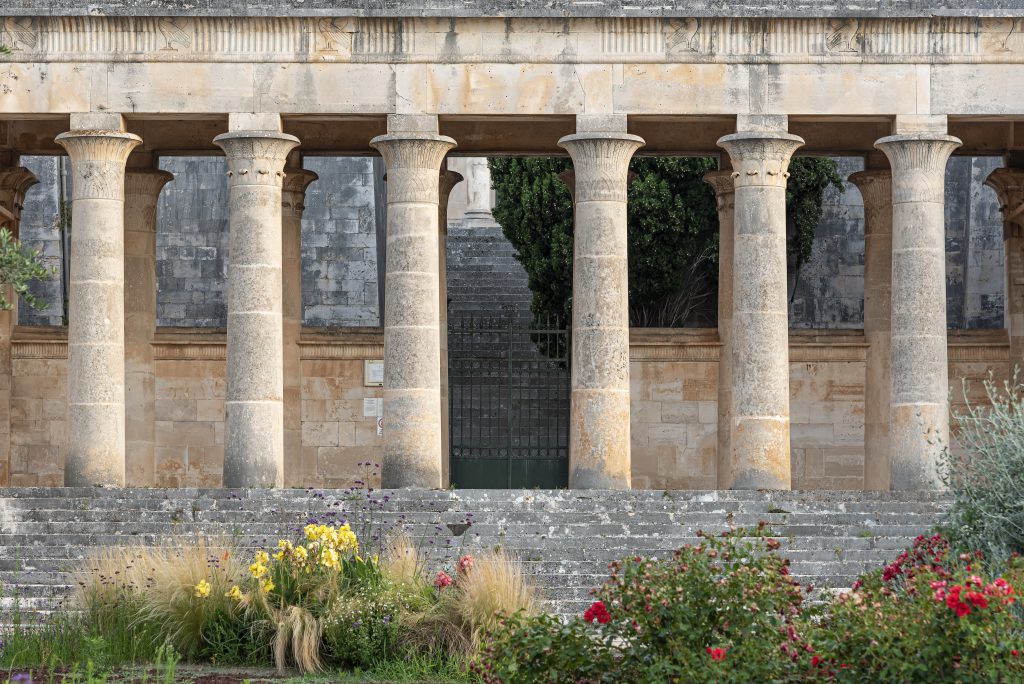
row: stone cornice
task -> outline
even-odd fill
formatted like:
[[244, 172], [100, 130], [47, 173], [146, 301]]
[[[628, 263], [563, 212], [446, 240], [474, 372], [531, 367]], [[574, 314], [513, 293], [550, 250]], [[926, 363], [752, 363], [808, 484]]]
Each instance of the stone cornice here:
[[[658, 17], [565, 18], [573, 11], [559, 11], [559, 18], [502, 19], [497, 9], [491, 17], [448, 19], [459, 14], [455, 0], [448, 0], [437, 11], [445, 18], [344, 16], [344, 8], [336, 8], [327, 16], [295, 16], [302, 13], [289, 3], [287, 18], [240, 16], [51, 16], [24, 16], [28, 8], [18, 7], [19, 16], [0, 17], [0, 41], [12, 51], [0, 61], [29, 62], [193, 62], [580, 63], [771, 63], [838, 62], [897, 63], [1024, 62], [1024, 21], [1007, 18], [949, 17], [828, 19], [794, 11], [798, 18]], [[1024, 15], [1024, 6], [1008, 1], [994, 4], [991, 13], [1003, 16]], [[121, 0], [122, 5], [140, 5], [142, 0]], [[239, 0], [239, 14], [245, 14], [246, 2]], [[394, 0], [396, 14], [406, 5]], [[529, 5], [530, 1], [514, 3], [518, 7]]]
[[220, 17], [243, 16], [281, 17], [286, 16], [327, 16], [346, 15], [374, 17], [470, 17], [474, 16], [513, 17], [596, 17], [640, 15], [666, 17], [812, 17], [819, 18], [895, 16], [902, 17], [1024, 16], [1024, 8], [1013, 0], [840, 0], [824, 3], [819, 0], [791, 0], [774, 3], [751, 0], [733, 0], [726, 5], [716, 0], [665, 0], [654, 5], [646, 0], [590, 0], [584, 3], [565, 0], [461, 0], [304, 0], [300, 4], [290, 0], [264, 0], [256, 4], [249, 0], [204, 0], [200, 3], [158, 0], [17, 0], [16, 9], [24, 15], [57, 15], [80, 16], [93, 15], [126, 16], [197, 15]]

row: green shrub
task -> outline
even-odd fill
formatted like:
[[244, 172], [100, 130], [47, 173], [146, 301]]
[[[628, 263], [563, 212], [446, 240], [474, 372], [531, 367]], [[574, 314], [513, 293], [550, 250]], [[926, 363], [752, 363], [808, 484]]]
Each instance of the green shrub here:
[[862, 577], [851, 592], [841, 594], [831, 603], [823, 619], [812, 627], [816, 651], [814, 663], [822, 677], [841, 682], [1015, 682], [1024, 680], [1024, 641], [1019, 620], [1012, 609], [1016, 600], [1012, 585], [1002, 578], [987, 576], [977, 555], [956, 555], [942, 536], [921, 537], [891, 565]]
[[366, 668], [386, 660], [394, 655], [399, 634], [400, 615], [402, 611], [400, 597], [393, 592], [379, 588], [369, 587], [348, 594], [338, 601], [327, 614], [323, 623], [323, 642], [331, 662], [342, 666]]
[[652, 682], [656, 681], [707, 682], [785, 681], [809, 667], [810, 647], [802, 636], [799, 618], [803, 597], [799, 586], [789, 574], [788, 561], [773, 553], [779, 542], [767, 537], [763, 525], [753, 532], [736, 531], [717, 538], [704, 536], [701, 545], [679, 549], [671, 560], [650, 560], [638, 557], [611, 564], [611, 577], [595, 594], [596, 600], [583, 616], [563, 625], [545, 616], [534, 618], [516, 616], [495, 632], [474, 669], [488, 682]]
[[954, 544], [963, 549], [980, 550], [992, 561], [1004, 561], [1014, 553], [1024, 553], [1024, 385], [1018, 383], [1016, 373], [1013, 380], [998, 385], [991, 378], [984, 383], [988, 404], [975, 405], [968, 402], [965, 411], [954, 415], [959, 450], [945, 450], [941, 469], [943, 480], [955, 497], [946, 530]]

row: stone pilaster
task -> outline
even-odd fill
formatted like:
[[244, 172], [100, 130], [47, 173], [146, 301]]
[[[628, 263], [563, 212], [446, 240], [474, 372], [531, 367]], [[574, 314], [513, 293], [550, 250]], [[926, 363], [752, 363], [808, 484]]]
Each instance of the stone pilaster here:
[[785, 192], [790, 158], [804, 140], [785, 131], [765, 131], [741, 132], [721, 138], [717, 143], [729, 153], [733, 169], [735, 213], [734, 221], [733, 312], [730, 344], [732, 348], [731, 469], [725, 480], [719, 478], [719, 485], [735, 489], [791, 489], [786, 232]]
[[631, 484], [627, 219], [628, 166], [634, 152], [645, 144], [639, 136], [613, 132], [588, 132], [562, 137], [557, 144], [567, 150], [573, 160], [574, 236], [570, 434], [570, 484], [571, 488], [628, 489]]
[[284, 357], [282, 306], [282, 186], [287, 155], [300, 142], [294, 137], [277, 130], [234, 130], [213, 140], [227, 156], [229, 188], [229, 250], [227, 324], [227, 369], [224, 480], [225, 487], [278, 487], [283, 485], [284, 465], [283, 369]]
[[156, 218], [158, 197], [165, 184], [175, 177], [164, 170], [128, 170], [125, 177], [124, 223], [125, 227], [125, 373], [126, 421], [126, 483], [130, 486], [152, 486], [156, 484], [155, 461], [156, 426], [155, 419], [155, 377], [151, 345], [156, 327], [157, 286], [156, 281]]
[[[17, 321], [17, 299], [12, 287], [7, 286], [7, 300], [11, 308], [0, 311], [0, 486], [10, 486], [10, 407], [12, 376], [11, 343], [13, 328]], [[30, 170], [20, 167], [0, 170], [0, 206], [8, 212], [0, 220], [0, 226], [6, 227], [16, 239], [19, 235], [21, 214], [25, 195], [29, 188], [38, 183], [36, 176]]]
[[384, 333], [385, 370], [384, 389], [384, 455], [382, 467], [382, 486], [386, 488], [422, 487], [436, 488], [442, 485], [442, 440], [439, 309], [439, 186], [441, 165], [447, 152], [455, 146], [454, 139], [424, 131], [402, 131], [374, 138], [370, 144], [383, 155], [387, 173], [387, 216]]
[[865, 367], [865, 451], [864, 486], [866, 490], [889, 490], [890, 484], [889, 433], [891, 381], [890, 377], [892, 250], [892, 176], [889, 170], [870, 170], [853, 174], [848, 178], [859, 190], [863, 198], [865, 247], [864, 258], [864, 336], [868, 346]]
[[84, 127], [57, 136], [56, 142], [65, 148], [70, 158], [72, 174], [72, 218], [68, 318], [68, 399], [69, 445], [65, 463], [65, 486], [123, 486], [125, 482], [125, 407], [124, 206], [125, 170], [128, 154], [142, 141], [139, 137], [116, 129], [99, 130], [90, 125], [92, 117], [101, 120], [101, 116], [82, 117]]
[[719, 253], [718, 302], [718, 326], [720, 346], [718, 373], [717, 475], [718, 487], [724, 489], [729, 487], [729, 475], [732, 471], [731, 456], [732, 346], [734, 231], [735, 199], [732, 172], [727, 170], [707, 173], [703, 179], [715, 189], [720, 230]]
[[282, 191], [282, 272], [283, 294], [282, 306], [283, 318], [283, 414], [284, 436], [284, 474], [286, 486], [301, 486], [315, 477], [315, 471], [307, 471], [303, 467], [316, 464], [302, 464], [301, 412], [301, 358], [299, 344], [303, 318], [301, 244], [301, 221], [305, 206], [305, 194], [309, 185], [319, 178], [316, 173], [299, 168], [286, 168]]
[[438, 214], [439, 236], [438, 252], [439, 256], [439, 305], [440, 377], [442, 444], [442, 482], [445, 487], [450, 483], [450, 443], [449, 424], [450, 420], [449, 397], [447, 275], [446, 265], [447, 225], [448, 203], [451, 191], [463, 178], [462, 174], [443, 168], [440, 173], [439, 186], [439, 210]]
[[888, 158], [892, 172], [892, 284], [891, 313], [890, 484], [893, 490], [939, 489], [938, 459], [944, 449], [949, 447], [949, 417], [946, 315], [944, 194], [945, 169], [949, 156], [962, 143], [954, 137], [935, 133], [917, 133], [884, 137], [875, 144]]
[[1005, 288], [1004, 293], [1004, 317], [1010, 343], [1011, 373], [1016, 367], [1024, 374], [1024, 168], [1000, 168], [993, 171], [984, 182], [997, 193], [1003, 219]]

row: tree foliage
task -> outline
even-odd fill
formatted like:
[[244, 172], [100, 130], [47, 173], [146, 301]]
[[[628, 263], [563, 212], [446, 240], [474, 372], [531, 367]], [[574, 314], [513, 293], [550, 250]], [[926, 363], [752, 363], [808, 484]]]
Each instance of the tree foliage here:
[[[713, 304], [717, 290], [718, 222], [714, 191], [701, 178], [718, 165], [713, 158], [636, 157], [631, 163], [632, 180], [628, 194], [629, 304], [631, 326], [673, 327], [714, 321]], [[553, 315], [567, 322], [571, 315], [573, 242], [573, 206], [568, 188], [557, 176], [572, 168], [568, 158], [509, 158], [490, 159], [493, 188], [498, 192], [494, 216], [515, 248], [527, 274], [533, 297], [532, 312], [538, 321]], [[791, 229], [790, 250], [799, 265], [809, 257], [815, 228], [820, 219], [822, 195], [829, 184], [842, 188], [834, 160], [799, 158], [792, 162], [787, 217]]]
[[42, 264], [38, 251], [30, 248], [14, 238], [10, 231], [5, 227], [0, 229], [0, 309], [11, 309], [14, 303], [8, 300], [6, 286], [11, 286], [16, 296], [33, 308], [40, 309], [45, 308], [45, 302], [29, 293], [29, 283], [33, 280], [49, 278], [54, 273]]

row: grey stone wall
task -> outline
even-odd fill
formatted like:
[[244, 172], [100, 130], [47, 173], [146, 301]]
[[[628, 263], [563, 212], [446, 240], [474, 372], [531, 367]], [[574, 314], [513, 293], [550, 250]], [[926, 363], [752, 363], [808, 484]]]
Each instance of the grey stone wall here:
[[[1003, 328], [1003, 259], [1002, 224], [995, 192], [984, 186], [984, 180], [992, 170], [1002, 165], [1000, 157], [952, 157], [947, 168], [946, 185], [947, 326], [953, 328]], [[829, 188], [823, 202], [824, 215], [818, 227], [811, 259], [801, 268], [794, 287], [792, 273], [790, 280], [790, 325], [795, 328], [860, 328], [863, 324], [863, 204], [860, 194], [853, 185], [845, 182], [845, 193]], [[840, 176], [846, 177], [864, 167], [860, 158], [842, 158], [838, 160]]]
[[[308, 190], [303, 226], [303, 295], [306, 326], [359, 326], [379, 324], [376, 213], [382, 199], [377, 162], [370, 158], [310, 157], [305, 166], [321, 176]], [[158, 316], [160, 325], [223, 326], [227, 246], [226, 178], [221, 157], [163, 158], [160, 166], [175, 174], [175, 180], [165, 188], [158, 211]], [[1001, 223], [995, 193], [982, 184], [987, 174], [1001, 164], [998, 157], [953, 157], [947, 173], [947, 291], [948, 323], [950, 328], [1000, 328], [1003, 324], [1003, 253]], [[847, 183], [847, 192], [828, 191], [811, 259], [803, 265], [794, 285], [791, 279], [790, 325], [799, 328], [859, 328], [863, 320], [863, 209], [859, 192]], [[461, 311], [498, 315], [511, 305], [528, 317], [529, 297], [521, 267], [498, 229], [475, 232], [452, 225], [449, 242], [449, 297], [453, 314]], [[22, 163], [38, 175], [41, 182], [27, 193], [21, 237], [42, 252], [48, 264], [59, 266], [62, 252], [59, 226], [60, 157], [24, 157]], [[39, 313], [21, 305], [19, 315], [23, 324], [62, 324], [62, 293], [59, 276], [31, 286], [49, 305]], [[838, 159], [843, 177], [863, 167], [860, 158]]]
[[304, 324], [311, 326], [345, 325], [350, 326], [376, 326], [379, 320], [376, 221], [375, 209], [377, 190], [373, 158], [306, 157], [305, 168], [320, 175], [307, 191], [302, 229]]
[[44, 263], [49, 267], [58, 269], [54, 276], [44, 281], [35, 281], [29, 284], [32, 294], [46, 303], [46, 308], [36, 311], [20, 301], [18, 317], [20, 323], [28, 325], [61, 325], [64, 306], [60, 270], [63, 256], [60, 210], [62, 198], [70, 200], [67, 180], [68, 162], [67, 157], [23, 156], [20, 164], [35, 173], [40, 182], [29, 190], [25, 199], [20, 230], [21, 241], [42, 253]]
[[[302, 230], [304, 323], [311, 326], [349, 326], [376, 325], [378, 320], [373, 165], [370, 158], [309, 157], [305, 166], [321, 176], [308, 190]], [[166, 326], [224, 327], [226, 319], [225, 297], [228, 242], [227, 185], [225, 161], [219, 157], [165, 157], [160, 167], [175, 174], [175, 180], [163, 191], [158, 209], [157, 257], [158, 287], [158, 325]]]

